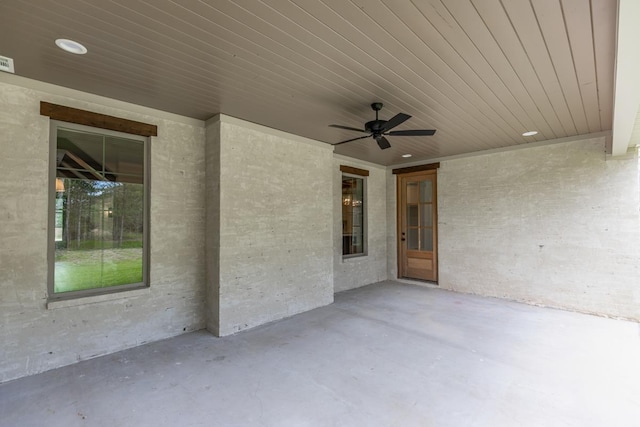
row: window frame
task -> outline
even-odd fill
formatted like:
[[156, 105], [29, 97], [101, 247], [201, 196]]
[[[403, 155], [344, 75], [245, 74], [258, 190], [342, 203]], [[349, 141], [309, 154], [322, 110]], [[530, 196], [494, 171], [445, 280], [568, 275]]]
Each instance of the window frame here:
[[[104, 128], [51, 119], [50, 120], [49, 138], [48, 205], [47, 260], [48, 264], [47, 285], [48, 302], [54, 301], [67, 300], [100, 295], [117, 293], [137, 289], [150, 288], [149, 272], [150, 268], [150, 196], [151, 190], [150, 157], [151, 145], [150, 136], [146, 136], [112, 130]], [[55, 293], [54, 288], [55, 266], [55, 246], [56, 176], [57, 133], [60, 128], [122, 138], [139, 141], [143, 143], [143, 240], [142, 263], [142, 282], [99, 288], [94, 288], [74, 291]]]
[[[348, 254], [344, 254], [344, 230], [341, 226], [341, 252], [343, 260], [368, 256], [368, 205], [367, 201], [368, 197], [367, 190], [367, 180], [368, 172], [367, 175], [356, 173], [352, 173], [341, 170], [341, 190], [344, 178], [358, 179], [362, 179], [362, 193], [363, 197], [362, 204], [362, 233], [363, 249], [361, 253]], [[340, 193], [340, 199], [341, 223], [343, 223], [344, 219], [342, 191]], [[347, 167], [341, 167], [341, 169], [348, 169]], [[358, 170], [354, 168], [350, 168], [356, 171]]]

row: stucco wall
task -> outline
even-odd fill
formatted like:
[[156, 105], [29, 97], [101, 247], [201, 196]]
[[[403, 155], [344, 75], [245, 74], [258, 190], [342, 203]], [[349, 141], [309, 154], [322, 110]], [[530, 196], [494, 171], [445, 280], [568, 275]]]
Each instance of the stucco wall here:
[[621, 160], [605, 160], [604, 137], [440, 162], [438, 173], [439, 249], [440, 286], [447, 289], [518, 300], [581, 311], [640, 320], [640, 235], [638, 161], [636, 156]]
[[220, 221], [219, 252], [219, 335], [226, 335], [331, 303], [333, 299], [333, 234], [332, 151], [330, 146], [265, 128], [221, 115], [220, 138]]
[[[22, 85], [0, 82], [0, 169], [4, 173], [0, 185], [0, 343], [0, 382], [49, 369], [204, 327], [204, 157], [204, 123], [102, 98], [40, 83], [39, 89], [30, 89]], [[151, 183], [150, 288], [119, 294], [122, 298], [93, 301], [90, 305], [77, 301], [78, 305], [47, 310], [47, 249], [49, 118], [39, 115], [40, 100], [158, 125], [158, 136], [151, 141]]]
[[[333, 178], [333, 188], [334, 246], [334, 291], [338, 292], [359, 287], [387, 279], [387, 237], [386, 168], [368, 163], [358, 161], [337, 155], [333, 162], [332, 174]], [[342, 187], [342, 173], [339, 169], [341, 165], [349, 166], [370, 171], [366, 181], [366, 190], [365, 201], [367, 221], [367, 255], [343, 259], [342, 252], [342, 207], [341, 203]]]

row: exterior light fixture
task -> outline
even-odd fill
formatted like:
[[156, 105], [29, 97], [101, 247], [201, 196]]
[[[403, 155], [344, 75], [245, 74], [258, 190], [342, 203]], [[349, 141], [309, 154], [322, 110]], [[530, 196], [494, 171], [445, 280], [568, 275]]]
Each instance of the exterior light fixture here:
[[402, 156], [403, 158], [407, 158], [412, 157], [412, 154], [403, 154]]
[[527, 131], [522, 134], [522, 136], [533, 136], [539, 133], [536, 131]]

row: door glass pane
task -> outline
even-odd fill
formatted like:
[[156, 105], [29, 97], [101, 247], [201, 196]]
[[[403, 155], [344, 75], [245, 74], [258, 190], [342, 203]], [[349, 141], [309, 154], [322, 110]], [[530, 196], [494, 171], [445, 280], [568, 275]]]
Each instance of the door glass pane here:
[[408, 236], [407, 237], [407, 248], [410, 250], [417, 250], [419, 249], [418, 244], [418, 231], [417, 227], [412, 229], [408, 229], [407, 232]]
[[410, 227], [415, 226], [416, 228], [419, 224], [418, 223], [418, 205], [408, 205], [407, 208], [407, 225]]
[[409, 204], [415, 204], [419, 203], [418, 194], [418, 183], [416, 182], [409, 182], [411, 183], [407, 183], [406, 187], [407, 197], [406, 203]]
[[421, 226], [432, 226], [432, 205], [430, 204], [422, 204], [421, 207]]
[[425, 203], [428, 202], [432, 202], [432, 184], [431, 180], [427, 180], [425, 181], [421, 181], [420, 184], [420, 198], [421, 202]]
[[420, 247], [422, 251], [433, 251], [433, 232], [432, 228], [421, 228], [420, 239]]

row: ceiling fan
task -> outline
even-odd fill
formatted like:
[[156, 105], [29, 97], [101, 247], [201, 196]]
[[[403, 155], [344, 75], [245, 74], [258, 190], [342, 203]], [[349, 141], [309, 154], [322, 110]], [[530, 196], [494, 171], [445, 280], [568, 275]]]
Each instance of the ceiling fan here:
[[435, 134], [436, 130], [400, 130], [392, 131], [393, 128], [408, 120], [411, 116], [403, 113], [399, 113], [388, 121], [378, 119], [378, 112], [383, 108], [383, 103], [376, 102], [371, 104], [371, 108], [376, 112], [376, 119], [368, 122], [364, 125], [364, 130], [352, 127], [333, 124], [329, 125], [331, 127], [360, 132], [367, 133], [368, 135], [350, 139], [333, 144], [331, 145], [338, 145], [365, 138], [373, 137], [381, 149], [388, 149], [391, 145], [385, 136], [430, 136]]

